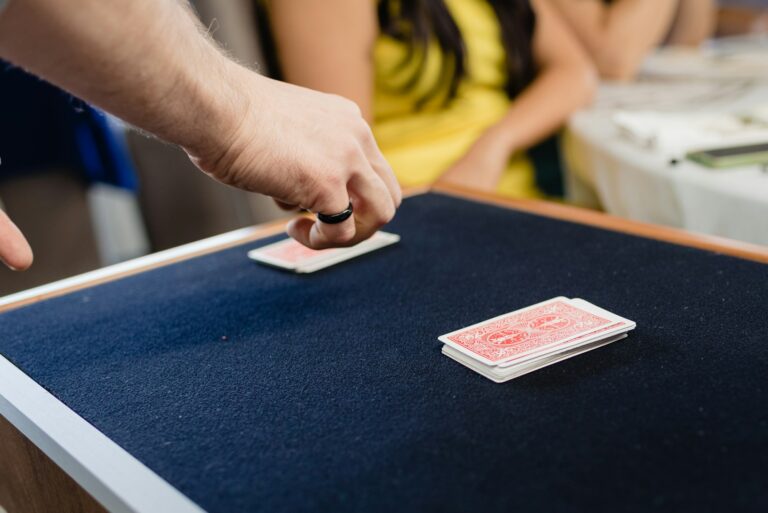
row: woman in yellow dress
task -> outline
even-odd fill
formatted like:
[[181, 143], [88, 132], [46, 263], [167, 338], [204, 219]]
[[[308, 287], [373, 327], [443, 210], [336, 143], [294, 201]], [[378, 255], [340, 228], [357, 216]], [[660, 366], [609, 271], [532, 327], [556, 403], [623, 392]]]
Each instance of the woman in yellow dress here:
[[304, 86], [344, 96], [356, 102], [371, 125], [379, 145], [404, 187], [426, 185], [440, 181], [517, 197], [535, 197], [541, 194], [535, 183], [533, 166], [525, 151], [560, 128], [570, 114], [588, 102], [594, 89], [594, 72], [584, 51], [546, 0], [285, 0], [267, 2], [271, 34], [281, 78]]

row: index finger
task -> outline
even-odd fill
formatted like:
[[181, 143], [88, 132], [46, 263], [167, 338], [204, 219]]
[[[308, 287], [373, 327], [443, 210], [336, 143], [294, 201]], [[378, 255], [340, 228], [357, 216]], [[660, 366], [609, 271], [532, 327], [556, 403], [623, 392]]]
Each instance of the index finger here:
[[33, 259], [32, 250], [21, 232], [2, 210], [0, 210], [0, 259], [10, 268], [14, 270], [25, 270], [31, 266]]

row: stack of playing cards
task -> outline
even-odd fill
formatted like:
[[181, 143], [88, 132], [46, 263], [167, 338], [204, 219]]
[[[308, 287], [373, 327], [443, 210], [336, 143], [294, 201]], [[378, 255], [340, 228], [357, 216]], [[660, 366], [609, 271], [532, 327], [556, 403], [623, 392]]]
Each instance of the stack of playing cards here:
[[624, 338], [627, 332], [635, 328], [635, 323], [604, 310], [584, 300], [559, 297], [526, 308], [502, 315], [439, 337], [444, 344], [442, 350], [443, 354], [495, 382], [501, 383]]
[[248, 257], [261, 263], [299, 273], [310, 273], [359, 256], [393, 244], [401, 240], [399, 235], [379, 231], [370, 238], [352, 247], [315, 250], [308, 248], [290, 238], [252, 250], [248, 253]]

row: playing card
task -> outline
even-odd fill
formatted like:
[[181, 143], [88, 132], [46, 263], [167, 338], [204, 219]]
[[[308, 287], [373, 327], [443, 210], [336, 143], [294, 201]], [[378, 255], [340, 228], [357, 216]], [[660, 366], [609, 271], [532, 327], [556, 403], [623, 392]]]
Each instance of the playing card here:
[[565, 350], [572, 347], [585, 345], [624, 333], [634, 329], [636, 325], [634, 322], [607, 311], [581, 299], [568, 299], [569, 303], [602, 316], [613, 321], [612, 323], [569, 339], [528, 352], [512, 358], [500, 364], [499, 367], [507, 367], [521, 364], [536, 358], [542, 355]]
[[543, 357], [571, 350], [575, 348], [586, 346], [599, 341], [619, 335], [624, 334], [632, 329], [629, 327], [623, 326], [611, 325], [611, 326], [597, 331], [568, 340], [564, 342], [552, 345], [540, 350], [523, 355], [504, 362], [494, 367], [501, 369], [524, 365]]
[[581, 299], [559, 297], [438, 337], [444, 344], [442, 350], [443, 354], [497, 383], [501, 383], [627, 337], [627, 332], [635, 328], [635, 323]]
[[507, 367], [495, 367], [485, 365], [448, 345], [444, 345], [442, 350], [443, 354], [491, 380], [497, 383], [502, 383], [529, 373], [609, 344], [627, 337], [626, 332], [604, 339], [599, 339], [591, 343], [574, 347], [558, 352], [537, 357], [523, 364]]
[[277, 267], [299, 273], [310, 273], [395, 243], [400, 240], [400, 235], [379, 231], [370, 238], [354, 246], [346, 248], [338, 248], [319, 250], [310, 249], [290, 238], [279, 241], [250, 251], [248, 257], [263, 264]]
[[451, 347], [487, 365], [498, 365], [523, 356], [537, 354], [544, 350], [617, 324], [621, 318], [570, 300], [564, 297], [558, 297], [526, 308], [502, 315], [462, 329], [440, 336], [439, 340]]

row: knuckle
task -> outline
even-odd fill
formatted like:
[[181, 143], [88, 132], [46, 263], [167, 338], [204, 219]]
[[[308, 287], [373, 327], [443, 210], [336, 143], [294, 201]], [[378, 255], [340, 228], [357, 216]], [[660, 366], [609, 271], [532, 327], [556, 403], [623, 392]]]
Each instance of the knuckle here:
[[358, 118], [362, 118], [362, 112], [359, 106], [356, 102], [349, 100], [345, 98], [342, 98], [345, 104], [345, 108], [349, 111], [348, 112]]
[[393, 205], [389, 205], [383, 209], [378, 210], [375, 214], [373, 221], [376, 226], [379, 227], [386, 224], [391, 221], [395, 214], [395, 210]]
[[380, 220], [382, 225], [388, 223], [393, 219], [395, 214], [395, 209], [393, 204], [392, 206], [388, 208], [386, 213]]
[[346, 244], [350, 243], [354, 240], [356, 233], [353, 223], [343, 223], [343, 225], [333, 234], [332, 241], [338, 244]]
[[304, 175], [298, 181], [294, 182], [295, 188], [292, 194], [287, 198], [289, 203], [294, 203], [301, 208], [310, 208], [321, 200], [322, 192], [320, 182], [315, 175]]
[[361, 152], [357, 143], [353, 139], [340, 146], [339, 151], [339, 161], [344, 163], [349, 168], [357, 167]]
[[373, 142], [373, 134], [371, 129], [369, 125], [368, 125], [361, 117], [359, 121], [354, 128], [354, 132], [358, 139], [365, 141]]
[[299, 191], [304, 195], [314, 190], [318, 180], [318, 170], [316, 167], [309, 165], [302, 165], [287, 169], [286, 174], [289, 182], [293, 184], [293, 188]]
[[399, 208], [401, 206], [402, 202], [402, 192], [399, 186], [398, 185], [395, 189], [394, 194], [394, 199], [393, 197], [395, 208]]
[[337, 172], [328, 172], [323, 175], [322, 180], [322, 184], [317, 184], [322, 188], [324, 199], [329, 200], [339, 193], [339, 191], [346, 188], [346, 177]]
[[330, 94], [335, 104], [334, 107], [336, 107], [338, 111], [348, 116], [355, 117], [362, 117], [362, 111], [357, 103], [345, 97], [338, 95], [334, 94]]
[[339, 208], [336, 204], [340, 202], [339, 198], [342, 196], [346, 199], [346, 185], [344, 180], [337, 174], [328, 174], [316, 184], [311, 196], [312, 199], [308, 202], [306, 206], [314, 211], [326, 214], [332, 214], [343, 209], [346, 205]]

